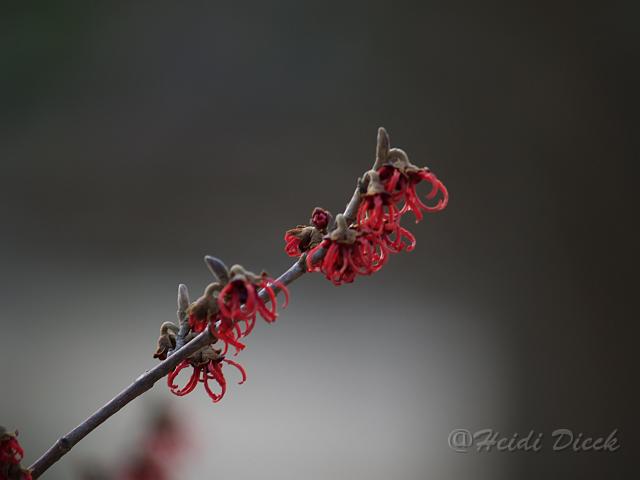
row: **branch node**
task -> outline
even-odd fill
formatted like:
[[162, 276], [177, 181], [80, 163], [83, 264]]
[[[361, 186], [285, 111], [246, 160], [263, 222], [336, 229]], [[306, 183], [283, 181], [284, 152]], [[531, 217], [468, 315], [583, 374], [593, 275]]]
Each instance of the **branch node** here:
[[66, 453], [70, 450], [72, 446], [70, 441], [66, 436], [58, 439], [58, 447], [61, 451]]

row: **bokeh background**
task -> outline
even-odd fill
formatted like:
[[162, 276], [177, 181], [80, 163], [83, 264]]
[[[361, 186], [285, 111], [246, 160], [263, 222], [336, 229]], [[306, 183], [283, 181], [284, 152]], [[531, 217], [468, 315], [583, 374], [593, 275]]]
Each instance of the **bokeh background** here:
[[[415, 253], [398, 255], [377, 275], [337, 289], [318, 275], [305, 277], [291, 287], [292, 304], [273, 327], [260, 323], [241, 356], [250, 380], [213, 406], [202, 391], [178, 400], [161, 383], [83, 441], [45, 476], [53, 480], [79, 478], [85, 464], [118, 465], [135, 449], [149, 411], [166, 401], [191, 431], [191, 447], [174, 471], [174, 478], [382, 479], [611, 478], [630, 472], [636, 433], [631, 427], [632, 414], [637, 414], [635, 324], [637, 225], [632, 165], [637, 159], [638, 3], [508, 2], [275, 2], [35, 2], [3, 5], [0, 21], [0, 253], [1, 423], [19, 429], [29, 462], [150, 366], [159, 323], [174, 318], [177, 283], [186, 282], [194, 298], [211, 279], [201, 259], [205, 253], [277, 275], [291, 264], [282, 250], [284, 229], [306, 221], [315, 205], [338, 212], [350, 197], [356, 178], [372, 164], [377, 126], [387, 127], [394, 145], [406, 149], [415, 163], [432, 167], [452, 192], [448, 210], [409, 227], [419, 240]], [[455, 453], [446, 441], [453, 428], [492, 428], [507, 435], [545, 432], [545, 449], [538, 453]], [[559, 427], [604, 437], [617, 427], [621, 449], [616, 453], [551, 453], [549, 432]]]

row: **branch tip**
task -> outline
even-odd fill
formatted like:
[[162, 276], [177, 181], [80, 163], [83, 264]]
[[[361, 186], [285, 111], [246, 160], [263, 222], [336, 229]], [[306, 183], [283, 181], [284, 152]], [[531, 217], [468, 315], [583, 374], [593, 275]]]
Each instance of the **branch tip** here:
[[183, 312], [188, 309], [190, 303], [188, 290], [186, 284], [179, 284], [178, 288], [178, 292], [177, 303], [179, 311]]
[[219, 259], [210, 255], [206, 255], [204, 258], [205, 263], [214, 276], [219, 279], [222, 284], [228, 283], [229, 279], [229, 271], [226, 265]]
[[387, 158], [388, 153], [390, 148], [390, 139], [388, 133], [384, 127], [379, 127], [378, 132], [377, 138], [376, 155], [376, 159], [374, 165], [374, 169], [377, 169], [383, 165]]

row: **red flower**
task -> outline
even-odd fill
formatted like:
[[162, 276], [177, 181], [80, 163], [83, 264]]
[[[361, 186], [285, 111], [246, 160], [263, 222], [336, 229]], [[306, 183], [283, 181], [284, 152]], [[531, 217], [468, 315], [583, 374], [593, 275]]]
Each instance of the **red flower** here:
[[285, 247], [285, 251], [289, 256], [293, 257], [297, 257], [303, 253], [300, 247], [301, 239], [300, 235], [296, 235], [295, 229], [286, 231], [284, 239], [286, 244]]
[[21, 468], [20, 463], [24, 456], [24, 451], [17, 439], [18, 432], [7, 432], [4, 427], [0, 427], [0, 480], [31, 480], [32, 477], [29, 471]]
[[288, 255], [292, 257], [298, 257], [315, 246], [322, 241], [323, 233], [314, 226], [299, 225], [295, 228], [288, 230], [285, 234], [285, 250]]
[[[210, 323], [212, 334], [225, 343], [223, 355], [227, 352], [229, 345], [235, 348], [236, 354], [246, 346], [238, 340], [249, 335], [254, 328], [257, 314], [261, 315], [269, 324], [277, 319], [277, 308], [276, 293], [277, 289], [281, 290], [285, 296], [284, 309], [288, 302], [288, 289], [282, 284], [264, 274], [258, 276], [236, 264], [230, 269], [228, 282], [216, 296], [216, 311], [215, 322]], [[262, 289], [267, 297], [267, 302], [259, 294]], [[244, 331], [240, 325], [240, 322], [244, 322]]]
[[[441, 211], [448, 205], [448, 191], [442, 182], [429, 169], [425, 168], [408, 174], [409, 178], [409, 183], [406, 189], [405, 198], [405, 203], [401, 211], [402, 214], [408, 211], [414, 212], [417, 224], [423, 217], [421, 209], [429, 213]], [[422, 202], [416, 192], [416, 185], [423, 181], [429, 183], [430, 187], [430, 192], [426, 195], [426, 199], [431, 202], [437, 198], [437, 203], [429, 205]]]
[[288, 255], [292, 257], [298, 257], [321, 242], [324, 234], [314, 226], [299, 225], [295, 228], [288, 230], [285, 234], [285, 250]]
[[[423, 218], [422, 211], [435, 212], [443, 210], [448, 205], [448, 191], [442, 182], [427, 168], [420, 168], [412, 164], [404, 151], [395, 148], [388, 151], [387, 163], [377, 170], [385, 191], [391, 196], [392, 202], [397, 203], [403, 201], [404, 203], [400, 211], [401, 215], [411, 210], [414, 214], [417, 222]], [[416, 186], [423, 181], [428, 182], [431, 188], [425, 199], [431, 204], [423, 203], [416, 191]], [[431, 203], [437, 199], [435, 204]]]
[[400, 215], [392, 194], [386, 191], [385, 187], [382, 183], [378, 172], [371, 170], [365, 174], [362, 180], [362, 188], [366, 188], [356, 215], [357, 224], [364, 229], [378, 234], [382, 232], [386, 223], [394, 224], [398, 222]]
[[0, 443], [0, 463], [19, 464], [24, 456], [24, 451], [17, 439], [17, 434], [15, 433], [5, 432]]
[[[234, 265], [230, 270], [230, 280], [221, 291], [217, 298], [218, 307], [222, 318], [245, 321], [245, 329], [242, 336], [248, 336], [254, 325], [257, 312], [270, 324], [277, 319], [277, 309], [276, 292], [273, 287], [281, 290], [285, 296], [284, 309], [288, 302], [288, 292], [287, 287], [264, 274], [257, 276], [238, 265]], [[264, 289], [270, 301], [269, 308], [258, 294], [259, 289]]]
[[[203, 383], [205, 390], [214, 403], [220, 402], [226, 392], [226, 381], [222, 369], [223, 362], [231, 365], [238, 369], [242, 375], [242, 379], [239, 384], [244, 383], [247, 377], [245, 369], [239, 364], [225, 358], [220, 359], [212, 359], [206, 362], [195, 364], [191, 360], [185, 359], [168, 375], [167, 382], [171, 392], [178, 396], [182, 396], [186, 395], [194, 390], [198, 383]], [[188, 381], [183, 387], [179, 387], [174, 381], [179, 373], [184, 369], [192, 366], [192, 374]], [[215, 393], [209, 383], [213, 379], [220, 388], [220, 393]]]
[[[336, 219], [337, 227], [323, 242], [308, 252], [306, 260], [307, 270], [311, 272], [316, 271], [324, 273], [327, 279], [336, 285], [353, 282], [357, 275], [369, 275], [379, 270], [388, 259], [388, 250], [382, 238], [374, 233], [348, 228], [343, 215], [338, 215]], [[321, 259], [317, 258], [322, 250], [325, 254]]]
[[331, 215], [327, 210], [317, 207], [313, 211], [310, 221], [311, 225], [300, 225], [287, 231], [284, 236], [285, 244], [285, 250], [288, 255], [292, 257], [298, 257], [315, 246], [320, 243], [331, 219]]
[[[209, 328], [213, 335], [224, 343], [224, 350], [222, 354], [226, 354], [230, 345], [234, 347], [237, 353], [246, 347], [239, 339], [249, 335], [254, 327], [257, 314], [260, 314], [269, 324], [277, 319], [277, 309], [276, 292], [281, 291], [285, 294], [284, 308], [288, 302], [288, 291], [285, 285], [269, 277], [264, 273], [258, 276], [238, 265], [228, 269], [220, 260], [208, 256], [204, 260], [220, 281], [210, 284], [205, 290], [204, 294], [190, 305], [186, 293], [186, 287], [181, 286], [178, 305], [178, 316], [181, 323], [187, 321], [191, 331], [187, 334], [192, 336]], [[154, 357], [163, 360], [167, 358], [169, 351], [176, 347], [179, 330], [178, 326], [170, 322], [165, 322], [162, 327], [157, 349]], [[240, 325], [244, 322], [244, 328]]]
[[331, 220], [331, 214], [327, 210], [317, 207], [313, 210], [310, 221], [312, 225], [322, 232], [326, 232], [328, 225]]

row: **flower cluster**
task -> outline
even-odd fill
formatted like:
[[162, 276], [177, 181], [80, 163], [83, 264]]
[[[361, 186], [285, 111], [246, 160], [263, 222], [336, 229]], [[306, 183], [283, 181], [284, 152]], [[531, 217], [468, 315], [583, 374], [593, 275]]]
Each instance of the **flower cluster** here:
[[7, 431], [4, 427], [0, 426], [0, 480], [31, 480], [32, 477], [30, 471], [22, 468], [20, 464], [24, 455], [24, 451], [17, 439], [18, 431], [13, 432]]
[[[412, 164], [403, 150], [389, 147], [389, 139], [384, 129], [379, 129], [375, 166], [358, 180], [358, 189], [345, 214], [338, 214], [334, 224], [330, 212], [318, 207], [313, 210], [308, 225], [300, 225], [285, 232], [285, 251], [289, 256], [300, 257], [309, 272], [322, 272], [335, 286], [353, 282], [358, 275], [371, 275], [383, 267], [391, 255], [404, 251], [410, 252], [415, 248], [416, 240], [412, 233], [401, 225], [401, 218], [410, 211], [418, 222], [423, 219], [424, 214], [443, 210], [448, 204], [448, 192], [443, 183], [426, 167], [421, 168]], [[240, 371], [243, 383], [246, 378], [245, 370], [241, 365], [225, 357], [231, 345], [235, 356], [246, 347], [243, 340], [253, 331], [258, 315], [270, 324], [278, 318], [276, 294], [281, 290], [285, 297], [283, 308], [289, 302], [286, 286], [264, 274], [257, 275], [236, 264], [228, 269], [218, 258], [206, 257], [205, 261], [218, 280], [208, 285], [201, 297], [189, 304], [184, 285], [179, 292], [179, 326], [167, 321], [163, 325], [154, 357], [164, 360], [176, 349], [189, 342], [198, 334], [208, 329], [217, 342], [223, 342], [221, 349], [208, 345], [181, 362], [168, 376], [168, 384], [172, 393], [182, 396], [191, 392], [202, 382], [205, 390], [214, 402], [219, 402], [226, 392], [226, 382], [223, 372], [223, 364], [232, 365]], [[181, 388], [176, 382], [177, 376], [188, 367], [192, 370], [189, 378]], [[428, 191], [422, 199], [417, 190], [420, 184], [428, 184]], [[219, 387], [217, 393], [212, 387], [212, 381]]]
[[[353, 223], [349, 225], [343, 215], [336, 216], [336, 228], [319, 239], [319, 232], [312, 226], [300, 226], [288, 231], [285, 237], [286, 244], [285, 251], [291, 256], [306, 254], [306, 269], [311, 272], [321, 272], [335, 285], [352, 282], [357, 275], [369, 275], [378, 271], [388, 259], [390, 254], [405, 251], [410, 252], [415, 248], [416, 240], [412, 233], [401, 225], [400, 220], [405, 213], [412, 212], [417, 222], [423, 219], [423, 212], [431, 213], [443, 210], [448, 204], [448, 191], [442, 182], [426, 167], [420, 168], [412, 164], [403, 150], [389, 147], [389, 139], [383, 128], [379, 131], [376, 165], [359, 180], [359, 203]], [[420, 183], [426, 183], [430, 188], [423, 201], [416, 190]], [[313, 243], [307, 240], [313, 238]]]
[[[249, 335], [254, 328], [258, 314], [268, 323], [273, 323], [278, 315], [276, 293], [281, 292], [285, 295], [284, 308], [288, 302], [288, 291], [285, 285], [271, 278], [265, 273], [257, 275], [236, 264], [229, 269], [219, 260], [206, 256], [205, 261], [218, 280], [208, 285], [202, 296], [189, 305], [185, 290], [180, 290], [178, 315], [181, 327], [169, 322], [163, 323], [155, 357], [164, 360], [178, 345], [178, 340], [182, 332], [184, 345], [208, 327], [215, 340], [223, 342], [223, 347], [218, 349], [208, 345], [180, 363], [168, 376], [168, 384], [171, 392], [179, 396], [183, 396], [193, 391], [199, 383], [203, 383], [205, 390], [215, 403], [225, 395], [226, 383], [222, 368], [223, 364], [229, 364], [239, 369], [244, 381], [247, 374], [241, 365], [225, 357], [230, 346], [234, 348], [236, 355], [246, 347], [241, 340]], [[179, 373], [188, 367], [192, 368], [191, 376], [183, 388], [176, 385], [175, 380]], [[219, 386], [221, 392], [215, 393], [210, 384], [212, 380]], [[184, 333], [182, 327], [187, 327]]]

